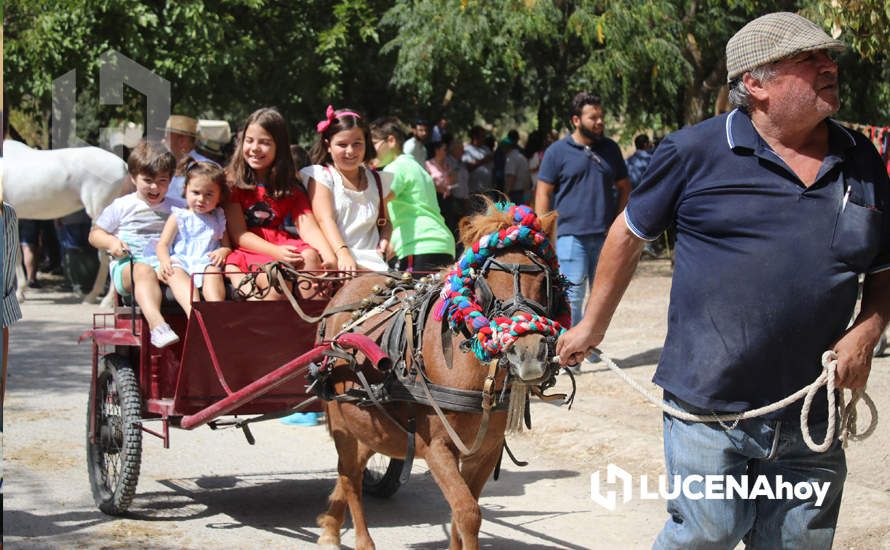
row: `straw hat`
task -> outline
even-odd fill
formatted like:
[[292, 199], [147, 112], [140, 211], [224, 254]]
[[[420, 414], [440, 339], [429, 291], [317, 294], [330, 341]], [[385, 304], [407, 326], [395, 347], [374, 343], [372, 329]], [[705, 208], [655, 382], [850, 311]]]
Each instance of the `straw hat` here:
[[164, 130], [167, 132], [180, 134], [196, 138], [198, 121], [195, 119], [187, 116], [179, 115], [171, 115], [167, 121]]
[[212, 120], [202, 119], [197, 122], [198, 148], [205, 151], [218, 155], [222, 154], [224, 147], [228, 144], [231, 139], [231, 129], [229, 123], [224, 120]]

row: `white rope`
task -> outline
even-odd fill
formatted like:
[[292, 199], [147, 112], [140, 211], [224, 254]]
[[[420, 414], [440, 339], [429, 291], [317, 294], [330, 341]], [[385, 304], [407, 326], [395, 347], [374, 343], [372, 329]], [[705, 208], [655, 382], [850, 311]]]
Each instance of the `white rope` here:
[[[822, 357], [823, 371], [814, 382], [781, 400], [759, 408], [739, 413], [702, 415], [690, 413], [666, 404], [658, 397], [642, 386], [627, 374], [606, 354], [597, 349], [593, 349], [606, 365], [632, 387], [667, 414], [689, 422], [718, 422], [726, 431], [735, 428], [740, 421], [765, 415], [779, 410], [803, 398], [800, 421], [802, 434], [808, 447], [815, 452], [824, 452], [832, 445], [836, 426], [835, 383], [837, 363], [837, 354], [830, 350], [825, 352]], [[864, 389], [853, 390], [849, 403], [844, 403], [844, 391], [840, 392], [840, 439], [844, 448], [851, 441], [863, 440], [874, 432], [878, 421], [878, 413], [874, 402]], [[816, 444], [809, 433], [808, 420], [811, 403], [816, 393], [822, 386], [826, 386], [828, 399], [828, 425], [824, 441]], [[858, 434], [856, 406], [861, 399], [870, 411], [870, 422], [864, 432]], [[559, 356], [555, 356], [552, 362], [559, 362]]]

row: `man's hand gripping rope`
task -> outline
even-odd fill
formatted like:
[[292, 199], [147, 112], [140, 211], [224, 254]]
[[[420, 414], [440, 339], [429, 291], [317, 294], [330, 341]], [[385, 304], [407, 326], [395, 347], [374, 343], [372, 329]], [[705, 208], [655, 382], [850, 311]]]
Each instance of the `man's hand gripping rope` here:
[[[587, 352], [595, 352], [607, 366], [648, 400], [660, 408], [664, 412], [682, 420], [693, 422], [717, 422], [726, 430], [735, 428], [740, 421], [765, 415], [786, 407], [799, 400], [804, 399], [800, 418], [801, 432], [808, 447], [815, 452], [826, 452], [833, 442], [837, 424], [836, 411], [840, 409], [840, 433], [839, 438], [845, 448], [849, 441], [858, 441], [869, 437], [875, 430], [878, 420], [878, 411], [873, 401], [864, 389], [852, 390], [851, 400], [845, 403], [844, 390], [840, 389], [840, 407], [835, 407], [835, 386], [837, 366], [837, 354], [830, 350], [825, 352], [822, 357], [823, 371], [815, 381], [780, 401], [755, 409], [739, 413], [716, 415], [700, 415], [687, 412], [668, 405], [625, 373], [609, 356], [595, 347]], [[816, 393], [822, 386], [826, 386], [828, 401], [828, 424], [824, 440], [817, 444], [810, 435], [808, 421], [811, 403]], [[861, 434], [858, 430], [856, 406], [861, 399], [869, 409], [870, 419], [868, 426]], [[561, 362], [558, 354], [551, 360], [556, 363]]]

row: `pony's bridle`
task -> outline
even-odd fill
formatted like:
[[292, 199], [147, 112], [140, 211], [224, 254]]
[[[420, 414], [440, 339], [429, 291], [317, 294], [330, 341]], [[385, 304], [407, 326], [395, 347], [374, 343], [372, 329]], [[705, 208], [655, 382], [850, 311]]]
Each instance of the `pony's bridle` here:
[[[488, 258], [482, 266], [478, 277], [476, 277], [474, 290], [479, 298], [484, 312], [487, 317], [510, 317], [520, 311], [531, 313], [545, 317], [554, 317], [558, 312], [559, 302], [556, 297], [557, 285], [560, 280], [558, 273], [553, 273], [552, 269], [531, 250], [523, 249], [523, 252], [533, 264], [518, 264], [503, 262], [492, 257]], [[543, 305], [522, 295], [521, 277], [523, 273], [533, 274], [544, 272], [544, 284], [547, 291], [547, 304]], [[505, 300], [498, 300], [495, 296], [485, 278], [489, 271], [501, 271], [513, 274], [513, 296]]]

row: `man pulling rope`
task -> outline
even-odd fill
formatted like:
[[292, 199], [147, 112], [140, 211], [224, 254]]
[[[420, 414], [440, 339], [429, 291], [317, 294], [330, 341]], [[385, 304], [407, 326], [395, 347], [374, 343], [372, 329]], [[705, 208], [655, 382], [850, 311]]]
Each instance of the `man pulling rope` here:
[[[583, 320], [559, 339], [556, 350], [563, 364], [574, 364], [599, 345], [637, 265], [643, 245], [674, 224], [677, 236], [667, 335], [653, 381], [664, 389], [665, 404], [695, 416], [725, 415], [731, 425], [686, 421], [664, 414], [664, 445], [667, 470], [674, 475], [773, 476], [827, 485], [827, 495], [817, 504], [814, 498], [693, 500], [682, 495], [668, 502], [669, 516], [653, 547], [658, 548], [733, 548], [742, 540], [751, 547], [831, 548], [847, 469], [843, 445], [834, 432], [836, 409], [832, 387], [864, 390], [871, 367], [871, 352], [890, 319], [890, 183], [877, 152], [866, 137], [842, 127], [829, 117], [839, 109], [837, 66], [828, 53], [845, 47], [812, 22], [792, 13], [771, 13], [748, 23], [730, 39], [725, 50], [732, 111], [671, 134], [658, 146], [640, 184], [606, 238]], [[734, 422], [741, 411], [757, 409], [784, 399], [818, 378], [829, 388], [759, 418]], [[860, 312], [847, 328], [856, 305], [859, 276], [865, 274]], [[813, 451], [808, 431], [826, 438], [824, 452]], [[826, 349], [834, 353], [824, 374], [819, 363]], [[797, 427], [801, 416], [809, 415], [804, 433]], [[842, 431], [851, 415], [841, 411]]]

